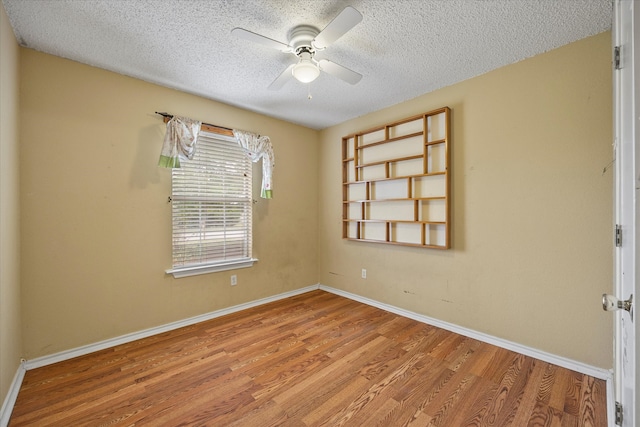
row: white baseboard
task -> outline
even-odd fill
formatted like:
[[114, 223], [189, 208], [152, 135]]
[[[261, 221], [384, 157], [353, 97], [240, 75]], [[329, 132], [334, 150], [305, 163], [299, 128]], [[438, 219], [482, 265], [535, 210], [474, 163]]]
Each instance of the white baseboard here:
[[137, 340], [198, 323], [258, 306], [294, 296], [318, 289], [318, 285], [314, 285], [238, 305], [163, 325], [105, 340], [99, 342], [26, 361], [25, 366], [26, 370], [34, 369], [80, 356]]
[[24, 361], [19, 366], [17, 370], [1, 408], [0, 409], [0, 427], [6, 427], [8, 424], [24, 377], [26, 371]]
[[493, 336], [476, 331], [406, 310], [351, 293], [320, 284], [319, 289], [332, 293], [412, 319], [427, 324], [503, 348], [587, 375], [604, 380], [608, 380], [612, 375], [612, 371], [595, 367], [557, 355], [552, 354]]
[[616, 427], [615, 418], [615, 398], [614, 379], [613, 370], [609, 379], [607, 377], [606, 386], [607, 415], [608, 425], [611, 427]]

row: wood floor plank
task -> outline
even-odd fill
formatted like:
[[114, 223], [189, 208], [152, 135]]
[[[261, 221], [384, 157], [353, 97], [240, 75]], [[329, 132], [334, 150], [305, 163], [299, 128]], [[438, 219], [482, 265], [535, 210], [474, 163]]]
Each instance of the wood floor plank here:
[[606, 394], [602, 388], [602, 384], [591, 377], [583, 375], [582, 391], [582, 395], [580, 399], [579, 420], [582, 425], [589, 426], [601, 425], [604, 421], [602, 418], [603, 414], [596, 410], [596, 408], [606, 405]]
[[574, 371], [569, 371], [568, 375], [568, 379], [566, 383], [566, 387], [564, 407], [564, 412], [569, 414], [577, 418], [580, 416], [580, 399], [582, 395], [582, 383], [583, 375]]
[[424, 355], [420, 354], [416, 354], [395, 369], [389, 372], [385, 372], [386, 376], [373, 384], [367, 389], [363, 391], [351, 401], [348, 405], [340, 407], [337, 413], [329, 420], [329, 425], [344, 425], [353, 418], [358, 418], [357, 415], [362, 412], [365, 408], [369, 409], [377, 402], [383, 401], [391, 397], [395, 391], [391, 386], [402, 377], [416, 365]]
[[[283, 408], [272, 401], [268, 401], [261, 405], [256, 405], [250, 412], [239, 414], [241, 417], [231, 414], [227, 417], [220, 417], [216, 419], [216, 425], [222, 426], [235, 427], [260, 426], [261, 427], [307, 427], [299, 418], [291, 418], [283, 409]], [[210, 422], [204, 425], [212, 425]]]
[[448, 369], [439, 361], [435, 360], [431, 360], [431, 364], [425, 364], [423, 371], [412, 377], [410, 381], [405, 382], [400, 388], [397, 384], [395, 387], [397, 391], [393, 398], [401, 404], [396, 410], [394, 415], [400, 424], [406, 424], [412, 422], [417, 411], [424, 413], [423, 408], [438, 395], [439, 391], [445, 384], [449, 382], [454, 372]]
[[273, 400], [287, 407], [293, 406], [296, 401], [301, 401], [300, 396], [309, 396], [313, 394], [315, 390], [326, 388], [327, 379], [330, 378], [335, 384], [337, 378], [342, 374], [346, 373], [350, 376], [358, 375], [357, 370], [353, 369], [354, 361], [364, 354], [373, 349], [388, 345], [388, 340], [383, 337], [378, 337], [359, 348], [359, 351], [354, 351], [347, 356], [310, 373], [304, 380], [286, 389], [281, 391], [273, 397]]
[[367, 389], [368, 381], [362, 377], [356, 375], [339, 390], [328, 399], [316, 408], [312, 408], [309, 414], [302, 419], [305, 424], [309, 426], [319, 426], [324, 425], [333, 417], [335, 413], [345, 408], [345, 402], [352, 404], [355, 399], [361, 395], [362, 391]]
[[393, 415], [395, 409], [399, 406], [399, 402], [392, 398], [389, 398], [381, 405], [376, 408], [374, 412], [370, 412], [368, 417], [364, 418], [361, 424], [363, 426], [381, 427], [385, 427], [396, 424], [396, 421]]
[[578, 418], [568, 413], [563, 413], [562, 422], [561, 427], [582, 427], [580, 426]]
[[498, 384], [502, 382], [502, 378], [506, 375], [508, 370], [504, 368], [512, 365], [514, 359], [519, 355], [509, 350], [501, 348], [496, 348], [490, 363], [485, 368], [481, 375], [481, 376], [490, 380]]
[[555, 380], [554, 380], [549, 399], [549, 406], [560, 411], [560, 412], [564, 412], [565, 398], [567, 391], [567, 384], [569, 380], [570, 371], [563, 369], [557, 369], [555, 373]]
[[484, 374], [487, 370], [489, 366], [493, 361], [499, 348], [490, 344], [482, 343], [474, 352], [473, 356], [466, 364], [465, 369], [472, 374], [481, 377], [487, 377]]
[[515, 425], [527, 425], [538, 401], [537, 400], [538, 393], [548, 364], [537, 360], [533, 360], [533, 364], [519, 399], [520, 402], [517, 407], [512, 424]]
[[446, 357], [445, 357], [444, 361], [448, 363], [450, 369], [456, 371], [463, 366], [469, 366], [465, 364], [470, 360], [474, 360], [476, 351], [479, 348], [480, 342], [472, 339], [467, 338], [457, 350]]
[[535, 406], [527, 423], [527, 427], [562, 427], [562, 421], [563, 413], [547, 405], [541, 401], [537, 401]]
[[[525, 357], [514, 353], [510, 353], [509, 364], [503, 366], [503, 371], [497, 391], [489, 403], [489, 405], [481, 420], [481, 424], [490, 425], [503, 425], [507, 420], [509, 415], [516, 409], [507, 405], [508, 402], [513, 403], [519, 403], [512, 398], [512, 388], [519, 385], [517, 380], [524, 367], [526, 372], [526, 367], [532, 362]], [[491, 377], [495, 377], [495, 372]]]
[[[278, 397], [278, 401], [290, 417], [301, 419], [315, 411], [323, 405], [331, 409], [329, 401], [337, 394], [351, 385], [363, 379], [354, 370], [348, 369], [340, 370], [333, 373], [331, 377], [325, 377], [321, 381], [315, 382], [313, 386], [305, 389], [305, 393], [296, 395], [282, 401]], [[316, 415], [320, 418], [322, 415]]]
[[431, 420], [431, 417], [420, 411], [418, 411], [413, 414], [412, 418], [405, 423], [401, 424], [404, 427], [419, 427], [428, 426]]
[[475, 379], [474, 383], [470, 386], [464, 397], [455, 407], [456, 410], [454, 416], [448, 422], [448, 426], [458, 426], [477, 427], [481, 425], [480, 422], [489, 406], [489, 404], [495, 395], [498, 386], [484, 378], [475, 376], [471, 371], [468, 375], [474, 375]]
[[277, 392], [293, 385], [296, 384], [301, 377], [305, 372], [309, 372], [327, 365], [325, 362], [330, 361], [329, 357], [324, 354], [318, 353], [311, 355], [307, 353], [303, 353], [297, 360], [288, 361], [285, 366], [275, 365], [273, 370], [255, 378], [254, 381], [260, 388], [253, 392], [253, 396], [257, 399], [273, 396]]
[[450, 419], [454, 417], [458, 412], [459, 405], [464, 399], [469, 390], [479, 378], [469, 374], [464, 375], [460, 380], [457, 380], [456, 375], [460, 374], [460, 371], [455, 371], [456, 373], [449, 383], [451, 387], [445, 388], [441, 391], [439, 398], [431, 401], [422, 411], [429, 414], [432, 418], [428, 427], [438, 427], [451, 425]]
[[385, 387], [374, 386], [356, 398], [346, 407], [341, 409], [329, 419], [324, 422], [324, 425], [331, 426], [358, 425], [366, 425], [365, 421], [380, 408], [384, 406], [389, 402], [393, 402], [392, 396], [393, 390], [389, 388]]
[[543, 377], [540, 384], [536, 398], [537, 401], [543, 404], [549, 404], [554, 383], [556, 379], [557, 366], [551, 364], [547, 364]]
[[300, 427], [323, 426], [400, 426], [441, 427], [494, 426], [603, 427], [607, 425], [605, 381], [587, 376], [322, 291], [314, 291], [124, 344], [27, 372], [11, 415], [9, 426], [183, 426]]
[[[523, 403], [526, 388], [533, 372], [535, 364], [540, 362], [533, 359], [519, 355], [518, 359], [522, 359], [522, 364], [508, 392], [503, 406], [496, 420], [496, 425], [518, 425], [515, 421], [518, 410]], [[528, 419], [530, 414], [525, 417]]]

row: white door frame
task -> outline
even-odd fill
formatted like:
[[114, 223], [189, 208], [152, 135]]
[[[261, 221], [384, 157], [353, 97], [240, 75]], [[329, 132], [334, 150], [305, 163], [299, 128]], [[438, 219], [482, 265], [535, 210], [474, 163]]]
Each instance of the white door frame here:
[[[628, 299], [631, 294], [637, 299], [637, 275], [638, 255], [637, 245], [640, 231], [639, 217], [640, 207], [640, 120], [637, 106], [640, 106], [640, 77], [638, 59], [640, 55], [640, 4], [630, 0], [613, 0], [613, 48], [619, 48], [620, 65], [616, 67], [614, 58], [614, 72], [614, 117], [615, 181], [615, 222], [621, 229], [622, 242], [616, 245], [615, 256], [615, 295], [620, 301]], [[622, 404], [622, 427], [635, 427], [640, 413], [637, 373], [640, 372], [640, 364], [636, 347], [636, 340], [639, 335], [637, 314], [632, 315], [623, 310], [617, 310], [615, 314], [614, 352], [615, 400]], [[615, 419], [609, 419], [609, 425], [615, 426]], [[634, 301], [634, 308], [638, 303]]]

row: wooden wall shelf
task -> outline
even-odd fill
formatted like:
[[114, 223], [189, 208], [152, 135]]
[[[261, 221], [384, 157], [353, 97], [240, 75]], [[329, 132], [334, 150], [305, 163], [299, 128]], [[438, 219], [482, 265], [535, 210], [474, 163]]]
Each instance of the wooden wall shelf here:
[[451, 171], [450, 152], [450, 108], [445, 107], [347, 136], [342, 138], [343, 238], [349, 240], [429, 248], [450, 249], [451, 220], [450, 215], [450, 175]]

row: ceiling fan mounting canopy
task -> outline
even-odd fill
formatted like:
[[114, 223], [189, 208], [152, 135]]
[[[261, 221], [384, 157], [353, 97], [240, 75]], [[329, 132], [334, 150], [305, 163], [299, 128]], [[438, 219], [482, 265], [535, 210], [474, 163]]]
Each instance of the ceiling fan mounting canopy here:
[[351, 84], [356, 84], [361, 80], [362, 75], [343, 66], [326, 59], [315, 61], [314, 56], [317, 51], [323, 50], [342, 36], [362, 20], [362, 15], [352, 6], [348, 6], [321, 31], [310, 25], [299, 25], [290, 30], [288, 44], [283, 43], [250, 31], [240, 28], [235, 28], [230, 32], [240, 38], [282, 51], [294, 54], [299, 60], [297, 64], [292, 64], [283, 71], [271, 84], [268, 89], [279, 90], [292, 76], [304, 83], [312, 82], [322, 71], [339, 78]]

